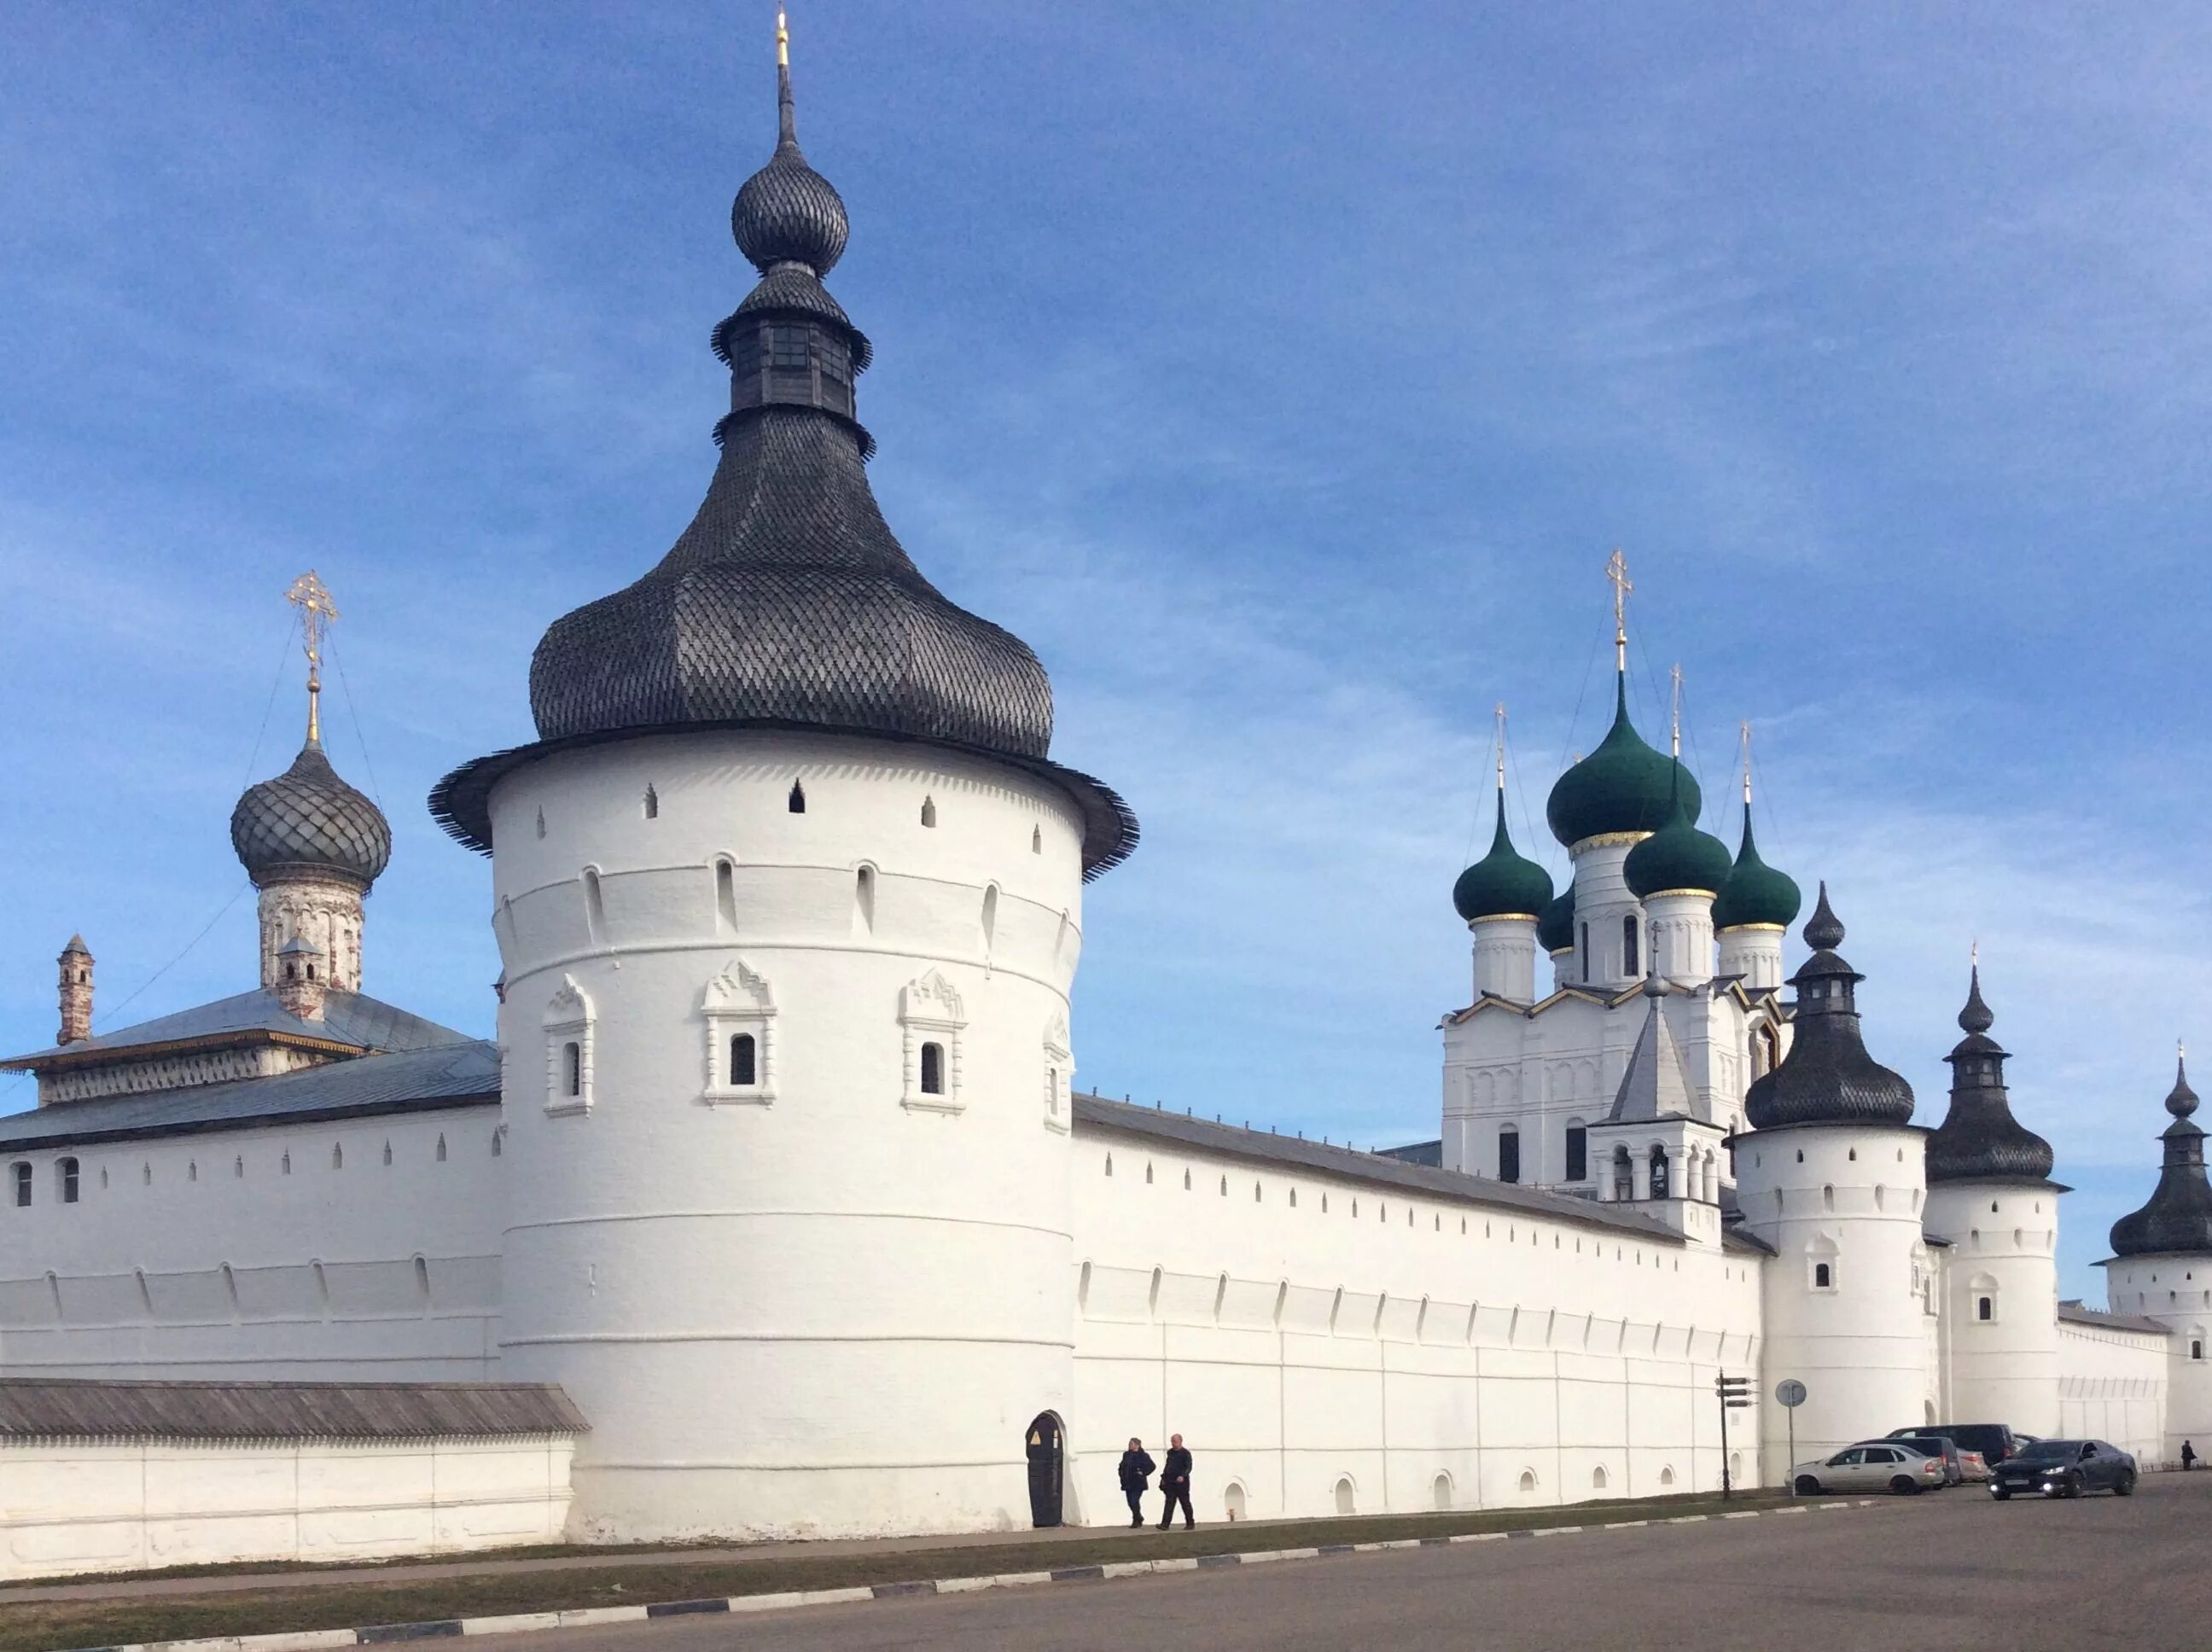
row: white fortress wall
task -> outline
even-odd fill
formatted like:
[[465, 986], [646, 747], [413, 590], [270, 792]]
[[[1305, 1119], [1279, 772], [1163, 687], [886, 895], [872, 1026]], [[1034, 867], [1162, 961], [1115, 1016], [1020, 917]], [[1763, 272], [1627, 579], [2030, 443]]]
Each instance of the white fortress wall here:
[[2162, 1334], [2061, 1320], [2058, 1327], [2059, 1433], [2063, 1436], [2101, 1438], [2136, 1455], [2145, 1468], [2161, 1466], [2179, 1452], [2179, 1438], [2167, 1451], [2166, 1426], [2169, 1339]]
[[337, 1562], [448, 1553], [560, 1540], [568, 1510], [569, 1436], [507, 1438], [334, 1441], [7, 1440], [0, 1442], [0, 1580], [260, 1560]]
[[[1139, 1434], [1157, 1460], [1176, 1431], [1194, 1452], [1194, 1500], [1200, 1520], [1220, 1520], [1234, 1507], [1249, 1517], [1549, 1503], [1714, 1488], [1722, 1474], [1716, 1370], [1757, 1374], [1759, 1259], [1586, 1224], [1212, 1151], [1084, 1123], [1073, 1156], [1077, 1316], [1074, 1403], [1068, 1413], [1070, 1519], [1105, 1525], [1126, 1515], [1114, 1469], [1127, 1436]], [[1758, 1410], [1733, 1413], [1729, 1437], [1741, 1482], [1759, 1479]]]
[[[11, 1175], [0, 1199], [0, 1370], [9, 1375], [258, 1380], [483, 1380], [498, 1375], [503, 1160], [494, 1154], [498, 1107], [481, 1104], [9, 1154], [32, 1167], [33, 1204], [14, 1205]], [[62, 1201], [62, 1159], [76, 1160], [76, 1202]]]
[[[1080, 820], [1059, 787], [1006, 766], [923, 745], [842, 736], [696, 731], [550, 756], [504, 779], [495, 793], [496, 920], [508, 985], [501, 1017], [514, 1199], [507, 1238], [506, 1375], [561, 1383], [594, 1426], [576, 1453], [576, 1530], [598, 1540], [714, 1534], [842, 1535], [1029, 1526], [1024, 1435], [1034, 1416], [1070, 1406], [1067, 990], [1080, 949]], [[750, 1038], [751, 1083], [730, 1066], [737, 1038]]]

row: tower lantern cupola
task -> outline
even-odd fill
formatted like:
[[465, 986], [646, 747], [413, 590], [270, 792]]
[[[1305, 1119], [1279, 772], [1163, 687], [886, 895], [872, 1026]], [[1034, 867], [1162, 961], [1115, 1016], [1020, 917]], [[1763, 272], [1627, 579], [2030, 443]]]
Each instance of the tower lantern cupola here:
[[2011, 1112], [2003, 1068], [2008, 1054], [1988, 1035], [1995, 1018], [1980, 992], [1978, 961], [1971, 969], [1969, 996], [1957, 1019], [1965, 1036], [1945, 1059], [1953, 1070], [1949, 1110], [1928, 1142], [1927, 1169], [1929, 1183], [1998, 1178], [2041, 1182], [2050, 1176], [2055, 1158], [2050, 1143], [2020, 1124]]
[[1865, 978], [1837, 953], [1846, 931], [1832, 912], [1823, 882], [1814, 913], [1802, 932], [1814, 953], [1790, 980], [1797, 995], [1791, 1048], [1779, 1066], [1754, 1081], [1747, 1092], [1745, 1115], [1754, 1130], [1805, 1124], [1856, 1124], [1902, 1126], [1910, 1122], [1915, 1103], [1911, 1085], [1902, 1076], [1875, 1061], [1864, 1048], [1854, 989]]
[[2186, 1079], [2185, 1056], [2178, 1057], [2176, 1081], [2163, 1104], [2173, 1121], [2161, 1134], [2162, 1166], [2159, 1182], [2145, 1206], [2115, 1223], [2109, 1240], [2117, 1258], [2165, 1253], [2212, 1253], [2212, 1183], [2208, 1183], [2204, 1152], [2205, 1131], [2192, 1120], [2200, 1101]]

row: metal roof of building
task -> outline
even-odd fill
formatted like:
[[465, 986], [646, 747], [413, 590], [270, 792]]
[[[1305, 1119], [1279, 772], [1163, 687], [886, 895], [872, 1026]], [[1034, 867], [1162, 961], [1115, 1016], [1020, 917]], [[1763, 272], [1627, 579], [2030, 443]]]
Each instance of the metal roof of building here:
[[62, 1102], [0, 1118], [0, 1151], [17, 1151], [431, 1108], [496, 1103], [500, 1091], [500, 1064], [495, 1044], [467, 1040], [428, 1049], [364, 1056], [278, 1075], [149, 1093], [102, 1096]]
[[2078, 1300], [2066, 1298], [2057, 1304], [2059, 1321], [2162, 1335], [2169, 1334], [2169, 1328], [2158, 1321], [2143, 1316], [2118, 1314], [2089, 1309]]
[[558, 1385], [516, 1383], [339, 1383], [0, 1378], [0, 1438], [312, 1439], [356, 1440], [574, 1434], [588, 1431], [588, 1423]]
[[1247, 1129], [1080, 1093], [1073, 1098], [1075, 1124], [1158, 1138], [1200, 1150], [1283, 1164], [1330, 1175], [1475, 1203], [1532, 1216], [1622, 1231], [1643, 1238], [1682, 1243], [1682, 1236], [1645, 1212], [1321, 1143]]
[[469, 1043], [468, 1035], [430, 1021], [366, 994], [331, 990], [325, 994], [322, 1018], [310, 1022], [286, 1010], [273, 990], [263, 987], [82, 1040], [0, 1061], [0, 1071], [93, 1064], [99, 1060], [123, 1059], [155, 1047], [206, 1043], [258, 1035], [374, 1051], [414, 1050]]

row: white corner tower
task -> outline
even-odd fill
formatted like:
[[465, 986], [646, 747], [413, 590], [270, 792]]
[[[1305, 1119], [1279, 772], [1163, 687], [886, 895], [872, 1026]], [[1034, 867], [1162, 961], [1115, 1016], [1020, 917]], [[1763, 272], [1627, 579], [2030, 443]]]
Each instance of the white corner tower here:
[[1946, 1058], [1953, 1071], [1948, 1112], [1926, 1145], [1926, 1231], [1950, 1242], [1943, 1312], [1946, 1384], [1941, 1406], [1946, 1420], [2000, 1423], [2045, 1437], [2061, 1431], [2056, 1247], [2059, 1195], [2068, 1190], [2051, 1180], [2053, 1155], [2049, 1143], [2019, 1124], [2010, 1109], [2002, 1047], [1987, 1035], [1995, 1019], [1979, 992], [1978, 959], [1972, 970], [1968, 999], [1957, 1020], [1965, 1036]]
[[799, 150], [779, 26], [780, 140], [736, 197], [734, 234], [762, 279], [713, 338], [732, 377], [719, 465], [698, 514], [665, 558], [633, 585], [556, 621], [532, 662], [537, 744], [471, 762], [440, 782], [432, 805], [461, 841], [493, 854], [509, 1177], [503, 1372], [562, 1384], [593, 1425], [575, 1455], [574, 1531], [589, 1540], [884, 1533], [1030, 1525], [1025, 1436], [1043, 1413], [1098, 1436], [1119, 1421], [1073, 1418], [1069, 993], [1081, 944], [1083, 883], [1130, 853], [1136, 823], [1106, 787], [1050, 762], [1051, 688], [1029, 647], [940, 596], [891, 536], [869, 490], [853, 388], [871, 348], [821, 282], [846, 244], [845, 207]]
[[2200, 1100], [2186, 1081], [2185, 1058], [2178, 1058], [2175, 1084], [2164, 1102], [2172, 1121], [2162, 1133], [2163, 1162], [2159, 1181], [2146, 1206], [2116, 1222], [2109, 1235], [2114, 1255], [2106, 1261], [2108, 1303], [2112, 1311], [2146, 1316], [2169, 1330], [2167, 1400], [2163, 1456], [2168, 1464], [2178, 1460], [2184, 1440], [2201, 1456], [2212, 1449], [2212, 1183], [2208, 1183], [2204, 1152], [2205, 1132], [2192, 1121]]
[[[1776, 1253], [1763, 1269], [1764, 1388], [1796, 1377], [1808, 1389], [1796, 1419], [1796, 1447], [1800, 1461], [1900, 1425], [1933, 1419], [1923, 1301], [1913, 1287], [1923, 1266], [1924, 1131], [1910, 1125], [1914, 1096], [1904, 1078], [1875, 1062], [1863, 1048], [1854, 988], [1863, 978], [1835, 952], [1844, 935], [1823, 889], [1803, 937], [1814, 951], [1790, 981], [1796, 989], [1795, 1033], [1786, 1059], [1749, 1086], [1745, 1108], [1752, 1131], [1735, 1139], [1738, 1193], [1746, 1228]], [[1761, 1406], [1765, 1479], [1778, 1483], [1784, 1473], [1787, 1419], [1779, 1406]]]

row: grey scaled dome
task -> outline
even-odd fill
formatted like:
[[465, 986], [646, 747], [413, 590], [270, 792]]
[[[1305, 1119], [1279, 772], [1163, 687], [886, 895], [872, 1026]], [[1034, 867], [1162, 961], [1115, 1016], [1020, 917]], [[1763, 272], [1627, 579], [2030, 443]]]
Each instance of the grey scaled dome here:
[[2055, 1163], [2049, 1142], [2019, 1123], [2011, 1113], [2003, 1066], [2009, 1055], [1988, 1033], [1996, 1018], [1980, 993], [1978, 965], [1971, 973], [1969, 997], [1957, 1020], [1965, 1036], [1945, 1059], [1954, 1068], [1950, 1104], [1945, 1119], [1927, 1140], [1926, 1174], [1930, 1184], [1983, 1179], [2046, 1182]]
[[2208, 1183], [2204, 1152], [2204, 1132], [2191, 1118], [2200, 1100], [2186, 1081], [2185, 1062], [2178, 1061], [2176, 1081], [2164, 1104], [2173, 1121], [2162, 1133], [2163, 1159], [2160, 1181], [2147, 1205], [2115, 1223], [2108, 1236], [2116, 1256], [2212, 1253], [2212, 1183]]
[[372, 800], [338, 777], [317, 740], [311, 737], [289, 768], [281, 774], [251, 787], [239, 799], [231, 817], [230, 829], [234, 848], [257, 888], [269, 877], [291, 870], [335, 873], [368, 886], [386, 868], [391, 854], [391, 833], [387, 818]]

